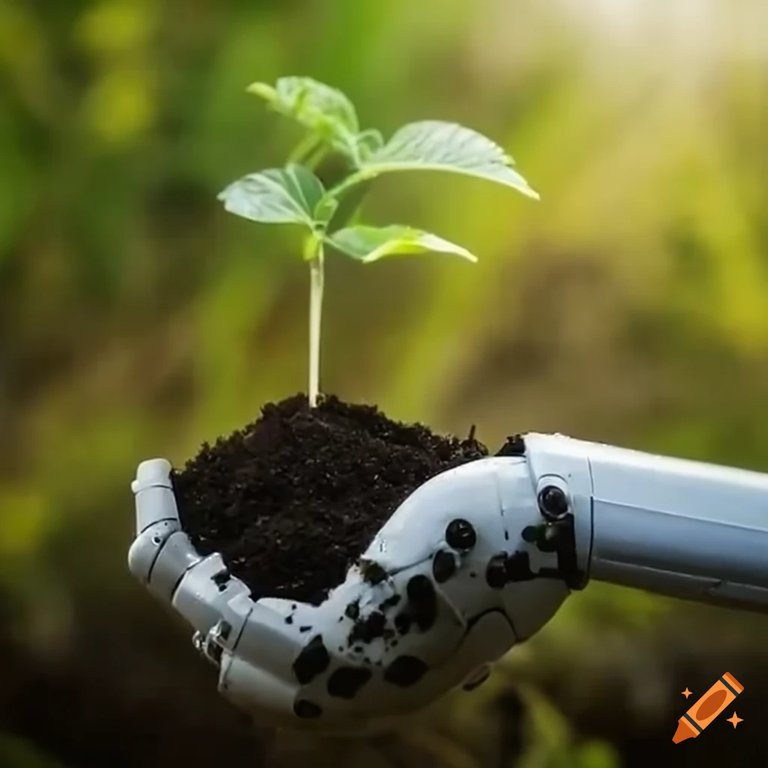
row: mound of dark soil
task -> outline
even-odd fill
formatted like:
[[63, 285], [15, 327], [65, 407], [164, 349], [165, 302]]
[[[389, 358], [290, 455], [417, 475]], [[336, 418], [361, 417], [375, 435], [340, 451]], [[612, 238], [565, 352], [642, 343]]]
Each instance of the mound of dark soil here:
[[393, 422], [375, 407], [347, 404], [332, 396], [326, 397], [312, 410], [305, 396], [299, 395], [264, 407], [258, 421], [202, 450], [182, 471], [174, 473], [174, 484], [182, 526], [202, 554], [220, 552], [231, 572], [251, 589], [254, 597], [278, 597], [319, 604], [330, 589], [343, 582], [349, 565], [360, 557], [380, 527], [407, 496], [431, 477], [449, 468], [486, 456], [489, 451], [471, 436], [466, 440], [435, 435], [427, 427]]

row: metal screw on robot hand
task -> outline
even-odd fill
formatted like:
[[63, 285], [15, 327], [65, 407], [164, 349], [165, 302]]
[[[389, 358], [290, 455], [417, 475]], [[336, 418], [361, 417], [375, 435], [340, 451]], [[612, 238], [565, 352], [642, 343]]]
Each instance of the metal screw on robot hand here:
[[470, 550], [475, 546], [477, 539], [476, 531], [470, 522], [463, 519], [455, 519], [448, 524], [445, 534], [446, 543], [451, 547], [458, 550]]
[[555, 486], [546, 486], [539, 494], [538, 499], [540, 510], [543, 516], [550, 521], [556, 521], [561, 519], [568, 513], [568, 501], [564, 492], [559, 488]]

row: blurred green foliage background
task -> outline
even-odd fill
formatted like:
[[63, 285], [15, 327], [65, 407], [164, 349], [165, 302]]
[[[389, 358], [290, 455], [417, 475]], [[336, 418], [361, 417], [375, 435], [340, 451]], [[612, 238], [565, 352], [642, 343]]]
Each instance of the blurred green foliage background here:
[[372, 223], [404, 221], [462, 243], [481, 256], [477, 266], [434, 257], [362, 266], [336, 258], [327, 265], [322, 384], [325, 392], [380, 405], [390, 416], [465, 435], [471, 423], [492, 447], [517, 430], [557, 431], [653, 451], [768, 470], [768, 7], [759, 0], [429, 0], [250, 0], [4, 0], [0, 5], [0, 660], [0, 766], [18, 767], [208, 765], [328, 765], [559, 768], [633, 768], [663, 755], [688, 764], [670, 741], [687, 686], [699, 695], [728, 669], [754, 698], [737, 733], [719, 722], [695, 754], [695, 765], [768, 765], [768, 737], [759, 725], [768, 705], [768, 622], [758, 617], [683, 605], [597, 584], [576, 596], [541, 636], [513, 651], [485, 687], [443, 702], [397, 734], [361, 744], [299, 740], [251, 727], [214, 694], [215, 679], [191, 648], [189, 632], [130, 580], [125, 563], [134, 520], [129, 484], [138, 461], [161, 454], [180, 464], [199, 444], [252, 420], [262, 404], [305, 389], [308, 275], [283, 233], [226, 216], [214, 197], [224, 185], [247, 172], [280, 163], [296, 136], [243, 90], [250, 81], [305, 74], [347, 91], [367, 125], [389, 132], [406, 121], [429, 118], [460, 121], [491, 136], [508, 149], [543, 200], [536, 204], [499, 187], [461, 178], [382, 177], [365, 206]]

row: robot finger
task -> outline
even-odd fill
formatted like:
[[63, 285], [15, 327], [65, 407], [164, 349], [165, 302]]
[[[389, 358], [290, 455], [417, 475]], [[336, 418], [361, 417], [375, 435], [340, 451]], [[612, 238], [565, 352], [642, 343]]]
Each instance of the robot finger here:
[[[131, 487], [135, 497], [136, 537], [130, 548], [128, 557], [130, 572], [159, 599], [167, 602], [171, 601], [186, 573], [204, 560], [196, 550], [186, 534], [182, 531], [171, 479], [172, 466], [166, 459], [153, 459], [141, 463]], [[219, 562], [214, 570], [220, 571], [225, 567]]]

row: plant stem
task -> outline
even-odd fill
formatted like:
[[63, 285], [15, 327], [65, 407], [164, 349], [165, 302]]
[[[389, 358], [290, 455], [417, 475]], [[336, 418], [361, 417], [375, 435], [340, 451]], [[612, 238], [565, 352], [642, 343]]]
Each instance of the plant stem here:
[[315, 134], [311, 133], [304, 136], [304, 137], [295, 148], [290, 155], [288, 159], [288, 163], [303, 163], [305, 159], [317, 151], [320, 144], [320, 138]]
[[303, 165], [311, 170], [315, 170], [319, 164], [327, 155], [329, 151], [328, 147], [323, 143], [322, 139], [315, 134], [310, 133], [297, 145], [289, 157], [288, 163], [295, 163]]
[[318, 242], [315, 253], [309, 263], [310, 269], [310, 304], [309, 327], [309, 388], [308, 392], [309, 404], [312, 409], [316, 406], [319, 394], [320, 364], [320, 350], [322, 307], [324, 283], [324, 254], [322, 242]]

